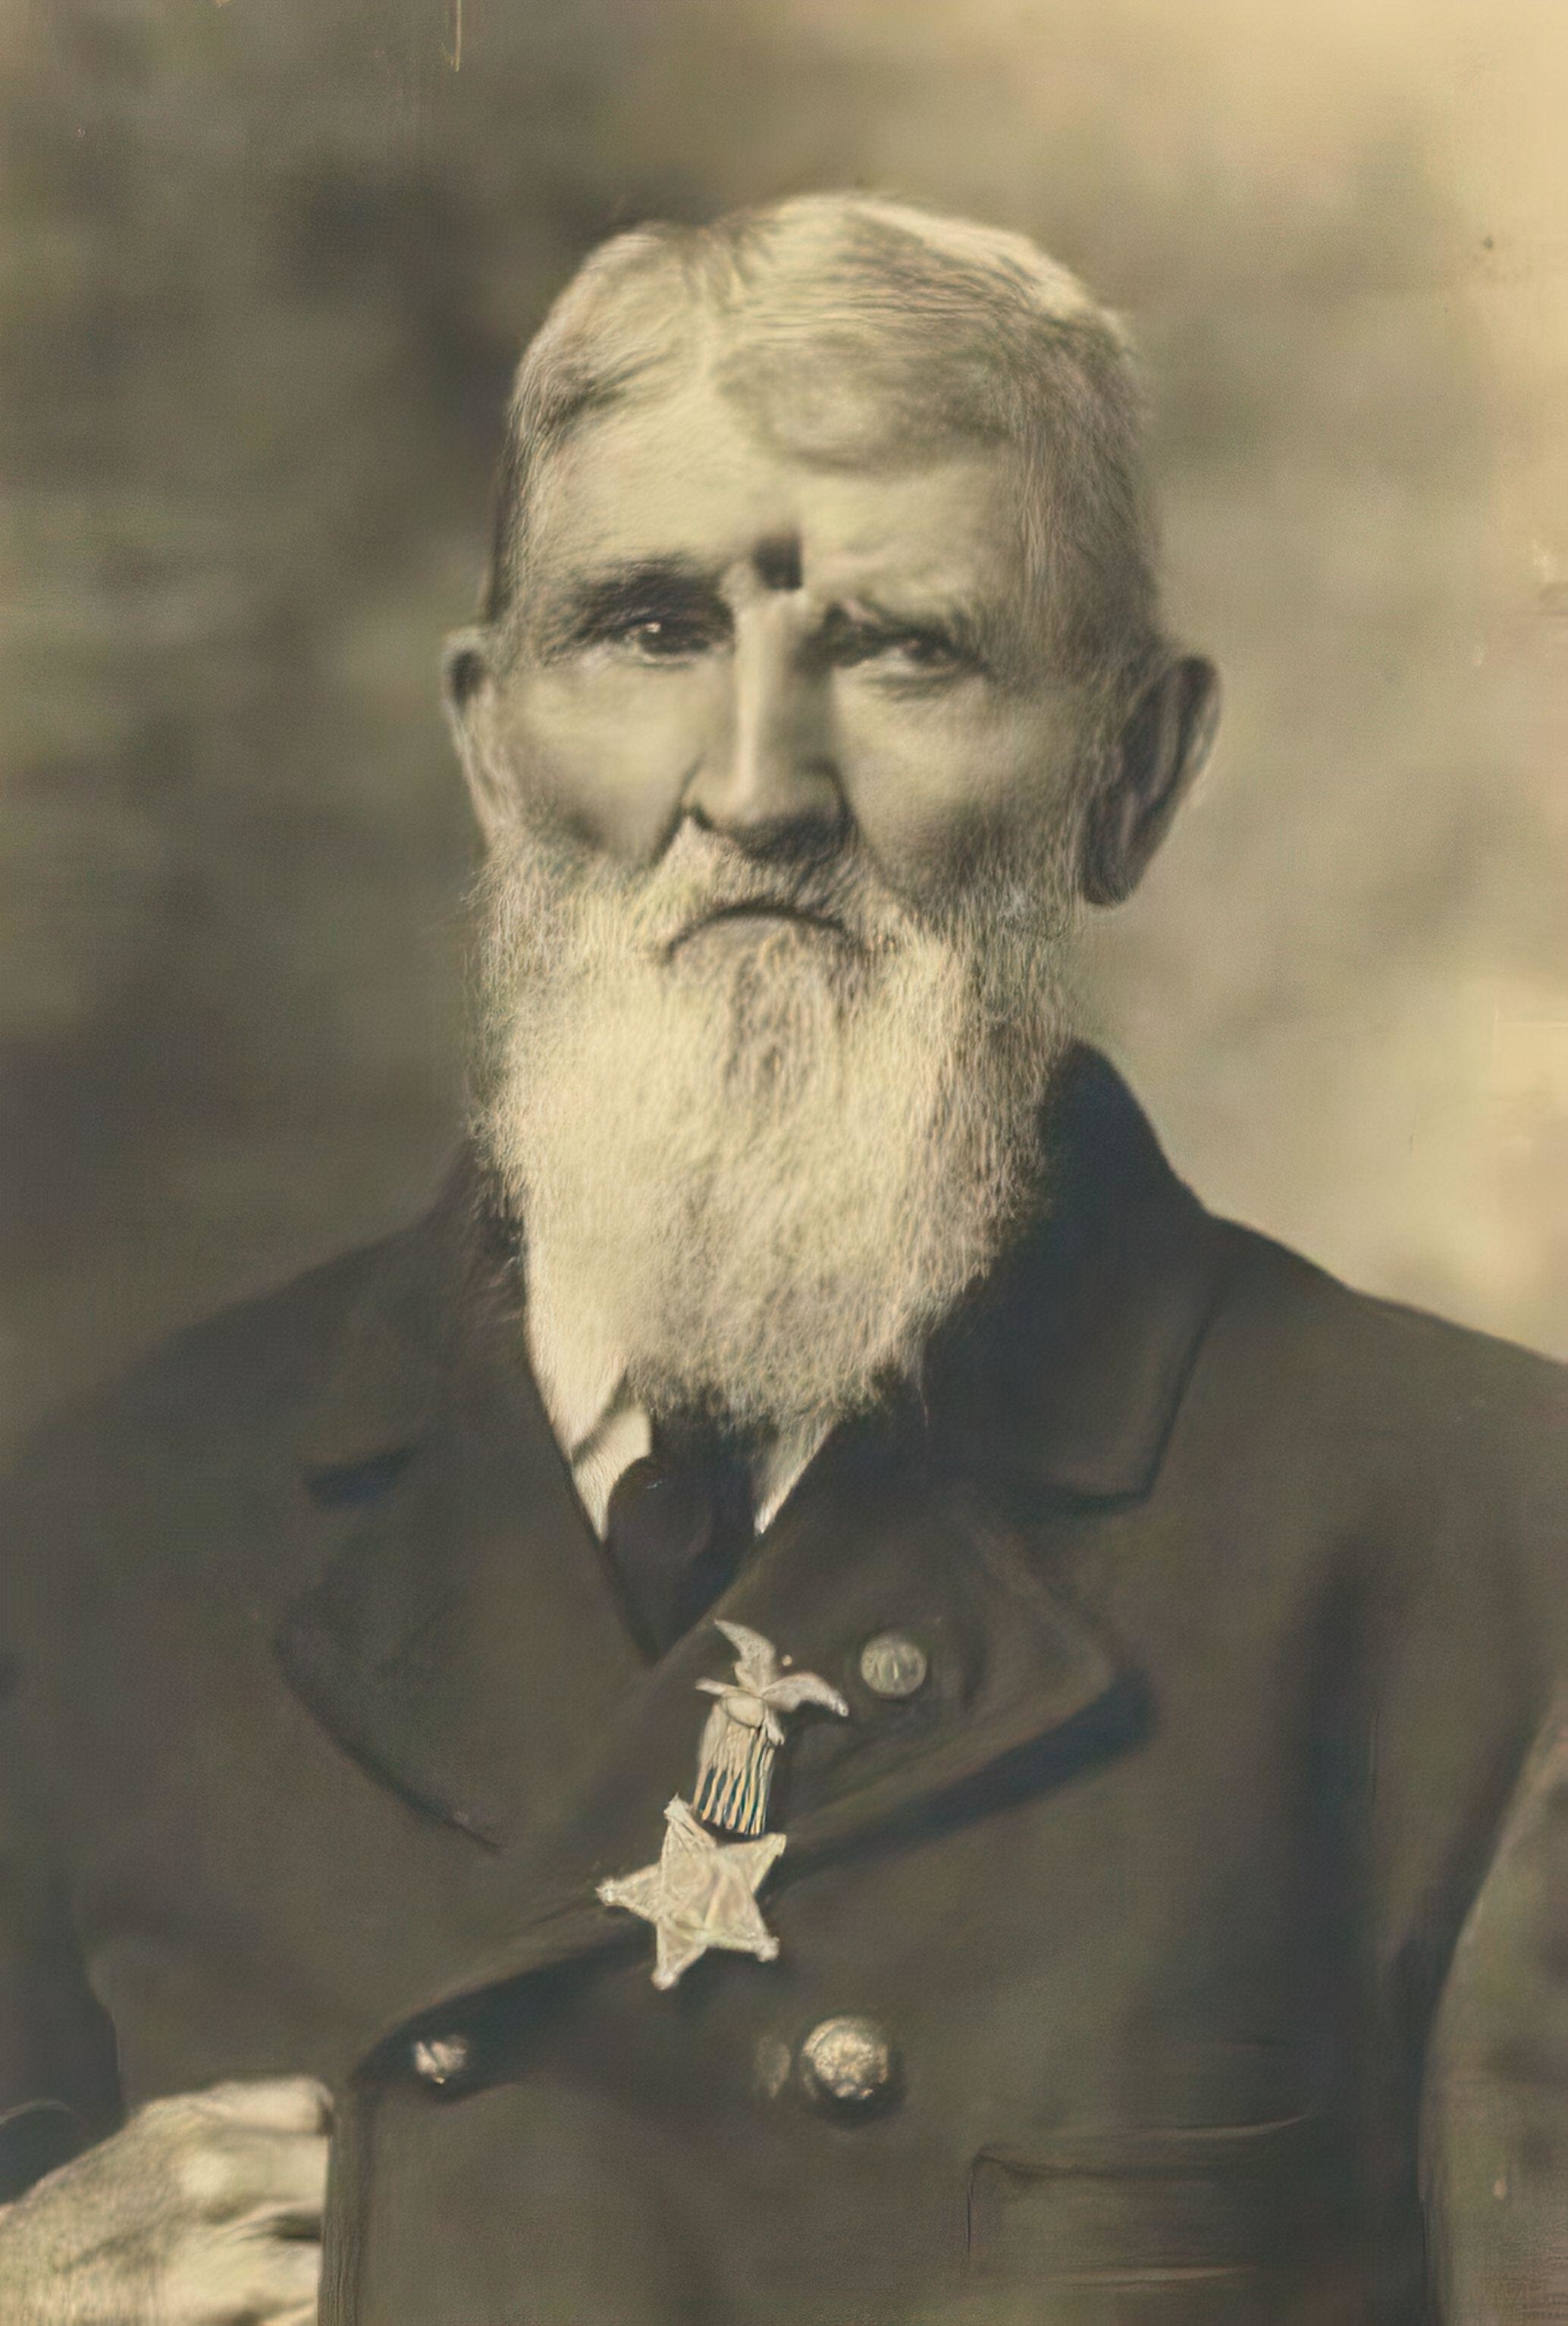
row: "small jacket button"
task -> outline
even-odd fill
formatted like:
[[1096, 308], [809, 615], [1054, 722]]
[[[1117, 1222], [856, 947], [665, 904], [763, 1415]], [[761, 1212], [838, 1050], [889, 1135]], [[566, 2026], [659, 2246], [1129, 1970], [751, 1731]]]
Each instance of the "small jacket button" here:
[[859, 1669], [862, 1679], [873, 1695], [889, 1699], [906, 1699], [919, 1691], [928, 1677], [928, 1657], [917, 1642], [901, 1633], [891, 1632], [875, 1635], [862, 1649]]
[[412, 2064], [416, 2076], [436, 2088], [462, 2082], [471, 2065], [472, 2048], [466, 2036], [455, 2035], [416, 2040], [412, 2046]]
[[897, 2056], [891, 2038], [876, 2021], [861, 2015], [845, 2015], [825, 2020], [811, 2031], [799, 2049], [799, 2070], [806, 2089], [818, 2104], [834, 2114], [848, 2117], [867, 2115], [893, 2098], [897, 2082]]

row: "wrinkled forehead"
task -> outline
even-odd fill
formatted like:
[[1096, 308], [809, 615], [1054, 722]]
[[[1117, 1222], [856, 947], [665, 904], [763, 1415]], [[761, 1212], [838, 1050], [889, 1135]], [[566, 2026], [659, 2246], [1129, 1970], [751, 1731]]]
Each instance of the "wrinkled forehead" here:
[[890, 426], [879, 403], [863, 410], [857, 395], [813, 394], [804, 427], [792, 406], [783, 446], [703, 368], [688, 365], [644, 381], [608, 407], [582, 416], [537, 478], [519, 602], [535, 614], [581, 591], [586, 580], [679, 572], [727, 590], [740, 574], [787, 570], [797, 577], [786, 586], [827, 603], [846, 593], [902, 604], [906, 612], [965, 607], [969, 619], [1000, 623], [1028, 584], [1016, 480], [1010, 462], [965, 435], [944, 435], [912, 455], [909, 433]]

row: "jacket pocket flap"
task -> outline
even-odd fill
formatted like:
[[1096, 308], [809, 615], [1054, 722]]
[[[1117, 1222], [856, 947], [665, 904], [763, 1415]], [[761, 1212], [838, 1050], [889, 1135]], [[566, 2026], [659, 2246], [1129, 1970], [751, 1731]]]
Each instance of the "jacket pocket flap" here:
[[1235, 2272], [1280, 2265], [1327, 2220], [1333, 2145], [1326, 2118], [1308, 2114], [1264, 2123], [1193, 2127], [1142, 2127], [1050, 2135], [1025, 2150], [1000, 2145], [982, 2150], [971, 2165], [968, 2217], [970, 2269], [1003, 2279]]

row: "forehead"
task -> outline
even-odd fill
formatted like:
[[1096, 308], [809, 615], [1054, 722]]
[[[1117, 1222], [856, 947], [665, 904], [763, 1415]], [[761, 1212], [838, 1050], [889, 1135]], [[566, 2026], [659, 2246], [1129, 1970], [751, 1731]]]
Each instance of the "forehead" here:
[[665, 378], [583, 420], [542, 466], [529, 516], [529, 567], [534, 588], [601, 566], [672, 559], [718, 571], [751, 556], [760, 543], [798, 540], [805, 588], [841, 590], [887, 580], [971, 592], [1006, 593], [1024, 582], [1019, 465], [1012, 447], [940, 423], [914, 433], [846, 385], [804, 385], [788, 434], [705, 374]]

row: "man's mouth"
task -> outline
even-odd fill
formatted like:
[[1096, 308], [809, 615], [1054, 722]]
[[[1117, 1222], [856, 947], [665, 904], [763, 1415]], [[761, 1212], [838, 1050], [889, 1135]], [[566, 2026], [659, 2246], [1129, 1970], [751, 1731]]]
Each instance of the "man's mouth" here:
[[678, 931], [667, 946], [667, 957], [673, 957], [686, 943], [706, 932], [729, 927], [742, 932], [749, 928], [763, 930], [770, 926], [789, 926], [817, 931], [849, 944], [849, 934], [838, 918], [786, 898], [755, 897], [715, 906], [696, 916]]

